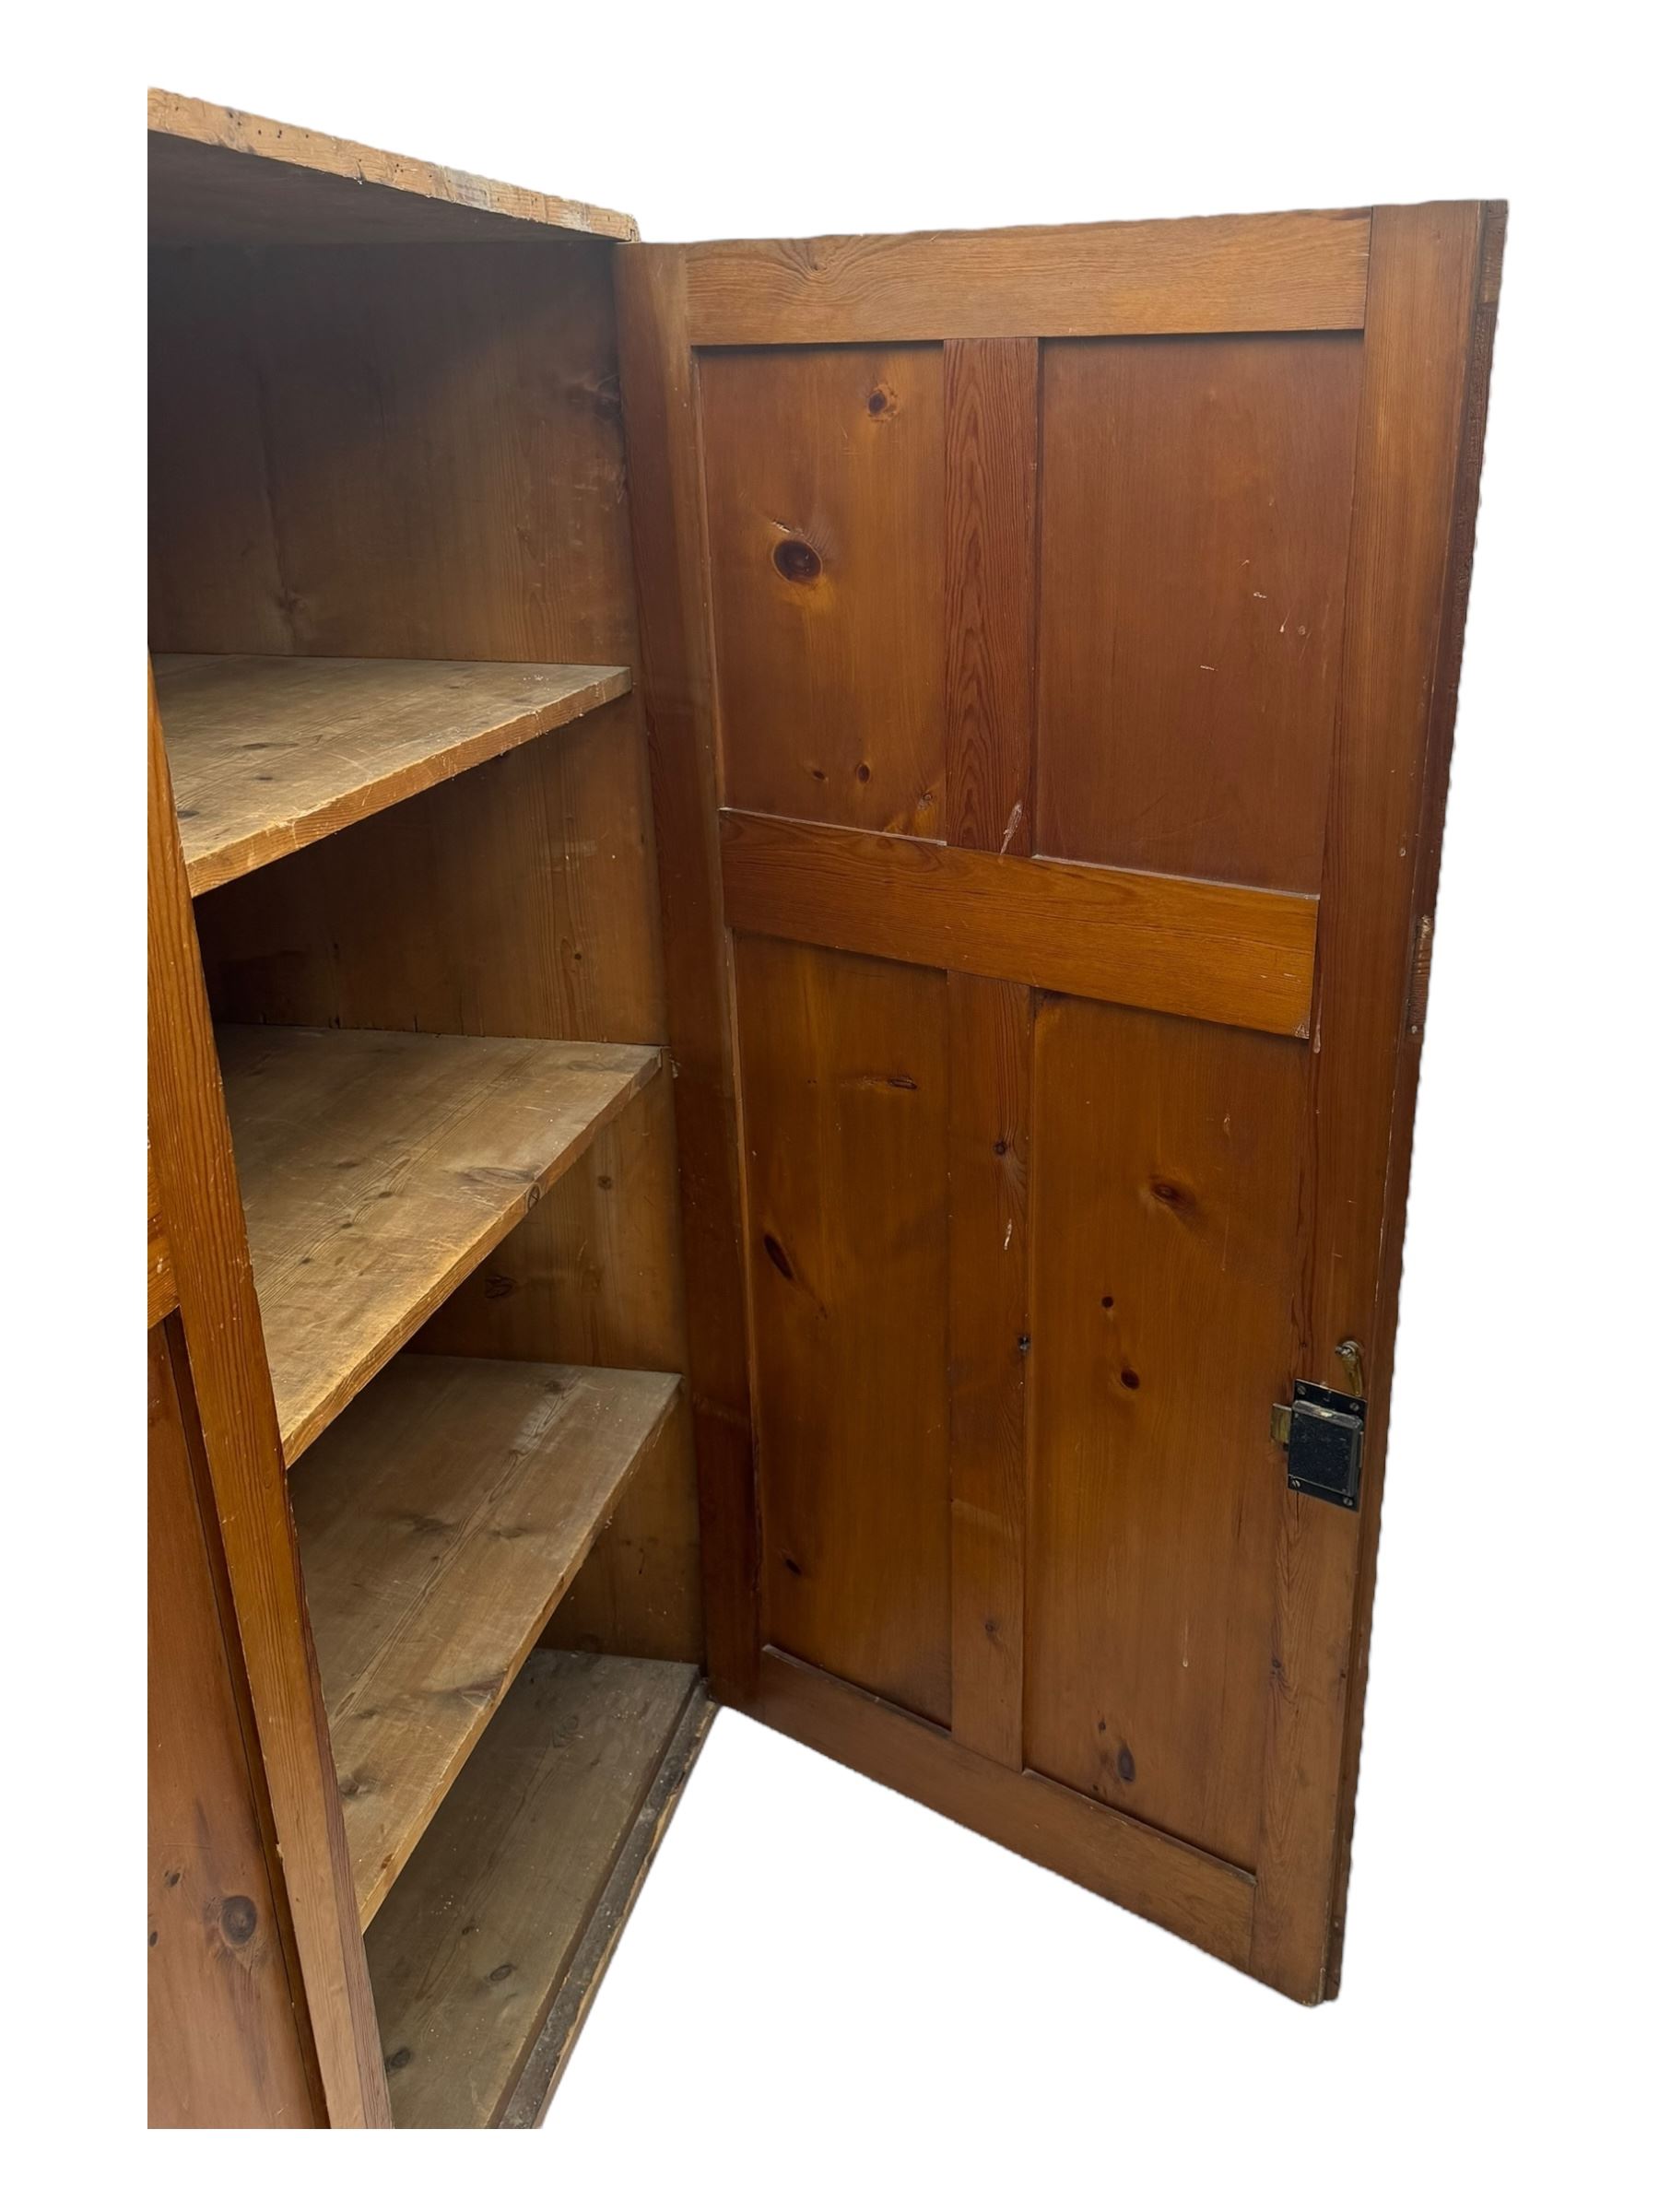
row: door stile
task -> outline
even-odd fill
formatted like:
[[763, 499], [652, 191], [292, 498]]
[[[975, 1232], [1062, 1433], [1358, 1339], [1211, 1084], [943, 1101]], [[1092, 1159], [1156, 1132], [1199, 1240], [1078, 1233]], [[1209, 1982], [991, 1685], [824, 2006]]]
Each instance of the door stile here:
[[682, 249], [626, 244], [615, 253], [618, 325], [656, 847], [683, 1223], [688, 1347], [687, 1384], [693, 1410], [710, 1687], [717, 1697], [742, 1704], [753, 1696], [759, 1653], [757, 1500], [750, 1403], [731, 955], [722, 900], [718, 841], [719, 781], [695, 363], [687, 331], [687, 260]]
[[1313, 2004], [1324, 1996], [1344, 1806], [1339, 1802], [1354, 1653], [1374, 1571], [1402, 1221], [1389, 1222], [1386, 1200], [1395, 1146], [1409, 1146], [1410, 1096], [1397, 1081], [1412, 968], [1415, 886], [1422, 835], [1436, 665], [1441, 650], [1450, 532], [1465, 427], [1469, 338], [1480, 276], [1480, 206], [1464, 203], [1376, 210], [1372, 223], [1343, 660], [1321, 897], [1320, 941], [1309, 1075], [1312, 1147], [1305, 1201], [1312, 1222], [1297, 1371], [1309, 1380], [1370, 1398], [1362, 1513], [1355, 1514], [1284, 1491], [1276, 1572], [1271, 1701], [1250, 1971], [1293, 1997]]
[[[1400, 1286], [1406, 1198], [1453, 743], [1470, 583], [1507, 214], [1503, 201], [1480, 205], [1479, 268], [1470, 320], [1460, 442], [1440, 636], [1416, 847], [1416, 879], [1411, 908], [1410, 964], [1399, 1050], [1375, 1329], [1376, 1342], [1387, 1349], [1371, 1401], [1380, 1443], [1385, 1443]], [[1324, 1994], [1334, 1999], [1339, 1987], [1364, 1700], [1366, 1694], [1382, 1502], [1380, 1479], [1362, 1500], [1359, 1587], [1337, 1805], [1338, 1828]]]

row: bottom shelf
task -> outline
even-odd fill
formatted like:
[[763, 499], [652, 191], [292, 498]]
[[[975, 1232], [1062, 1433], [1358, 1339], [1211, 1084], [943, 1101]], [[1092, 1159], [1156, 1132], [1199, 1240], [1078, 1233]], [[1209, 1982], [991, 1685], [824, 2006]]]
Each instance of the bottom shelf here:
[[408, 2127], [535, 2126], [545, 2109], [713, 1712], [698, 1669], [690, 1665], [540, 1650], [532, 1654], [370, 1928], [366, 1939], [395, 2125]]

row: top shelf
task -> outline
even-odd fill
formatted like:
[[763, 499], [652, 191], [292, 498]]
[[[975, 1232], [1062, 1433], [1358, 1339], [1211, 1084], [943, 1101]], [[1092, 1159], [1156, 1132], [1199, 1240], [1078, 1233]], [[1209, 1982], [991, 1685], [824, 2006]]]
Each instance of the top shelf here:
[[630, 689], [630, 672], [615, 666], [234, 655], [157, 655], [153, 666], [191, 892], [196, 897], [576, 718]]
[[634, 218], [616, 211], [535, 192], [154, 88], [149, 92], [149, 232], [151, 244], [376, 244], [533, 239], [548, 231], [574, 232], [620, 241], [639, 237]]

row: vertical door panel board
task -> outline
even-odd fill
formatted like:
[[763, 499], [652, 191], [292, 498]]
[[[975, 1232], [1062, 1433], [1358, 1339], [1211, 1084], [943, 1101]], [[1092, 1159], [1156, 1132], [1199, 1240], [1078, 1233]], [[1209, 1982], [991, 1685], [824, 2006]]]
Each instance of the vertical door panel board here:
[[1033, 1117], [1037, 1171], [1032, 1213], [1031, 1497], [1027, 1636], [1027, 1761], [1034, 1768], [1242, 1867], [1254, 1858], [1266, 1710], [1272, 1561], [1285, 1465], [1268, 1433], [1268, 1409], [1288, 1388], [1300, 1258], [1296, 1204], [1306, 1046], [1125, 1009], [1049, 999], [1038, 1018]]
[[[1412, 1093], [1400, 1084], [1435, 677], [1445, 626], [1448, 556], [1468, 392], [1471, 324], [1479, 300], [1481, 207], [1466, 203], [1375, 211], [1342, 679], [1321, 900], [1321, 953], [1311, 1076], [1313, 1141], [1309, 1161], [1310, 1254], [1298, 1372], [1334, 1388], [1347, 1381], [1338, 1345], [1357, 1345], [1371, 1403], [1363, 1517], [1346, 1514], [1284, 1492], [1276, 1576], [1273, 1688], [1251, 1971], [1304, 2002], [1323, 1996], [1335, 1891], [1343, 1750], [1362, 1560], [1374, 1561], [1403, 1221], [1403, 1189], [1389, 1218], [1390, 1176], [1403, 1185], [1408, 1160]], [[1437, 830], [1444, 804], [1443, 766], [1431, 810]]]
[[1018, 985], [954, 973], [948, 976], [949, 1070], [949, 1340], [952, 1605], [952, 1734], [959, 1743], [1018, 1771], [1023, 1765], [1022, 1683], [1025, 1638], [1026, 1369], [1029, 1347], [1028, 1216], [1031, 1143], [1031, 993]]
[[942, 495], [943, 396], [939, 348], [835, 348], [782, 354], [761, 351], [708, 355], [700, 367], [725, 804], [861, 828], [936, 837], [946, 806], [942, 703], [944, 567], [937, 514]]
[[945, 389], [947, 831], [949, 843], [1001, 853], [1030, 853], [1030, 776], [1035, 606], [1039, 347], [1034, 338], [950, 342], [944, 349]]
[[950, 1597], [947, 1344], [947, 1025], [945, 977], [933, 971], [742, 937], [736, 943], [762, 1533], [762, 1596], [766, 1640], [929, 1719], [946, 1722], [950, 1709]]
[[686, 257], [676, 250], [626, 245], [616, 253], [617, 311], [630, 477], [643, 685], [650, 745], [687, 1288], [688, 1382], [693, 1410], [709, 1675], [715, 1694], [737, 1702], [752, 1688], [759, 1657], [756, 1509], [743, 1262], [735, 1068], [729, 949], [720, 905], [717, 784], [706, 548], [694, 365], [686, 336]]
[[1294, 891], [1318, 888], [1339, 658], [1360, 343], [1345, 335], [1069, 342], [1044, 347], [1041, 695], [1035, 850], [1047, 854]]

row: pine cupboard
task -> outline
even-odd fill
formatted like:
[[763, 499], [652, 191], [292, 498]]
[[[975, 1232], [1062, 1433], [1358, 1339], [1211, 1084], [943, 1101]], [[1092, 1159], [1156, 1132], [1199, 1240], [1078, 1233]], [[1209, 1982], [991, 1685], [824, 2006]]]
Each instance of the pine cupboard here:
[[888, 238], [645, 246], [629, 218], [162, 93], [150, 96], [150, 2101], [155, 2125], [535, 2125], [720, 1704], [739, 1708], [1312, 2005], [1338, 1991], [1413, 1113], [1504, 224], [1496, 202]]

